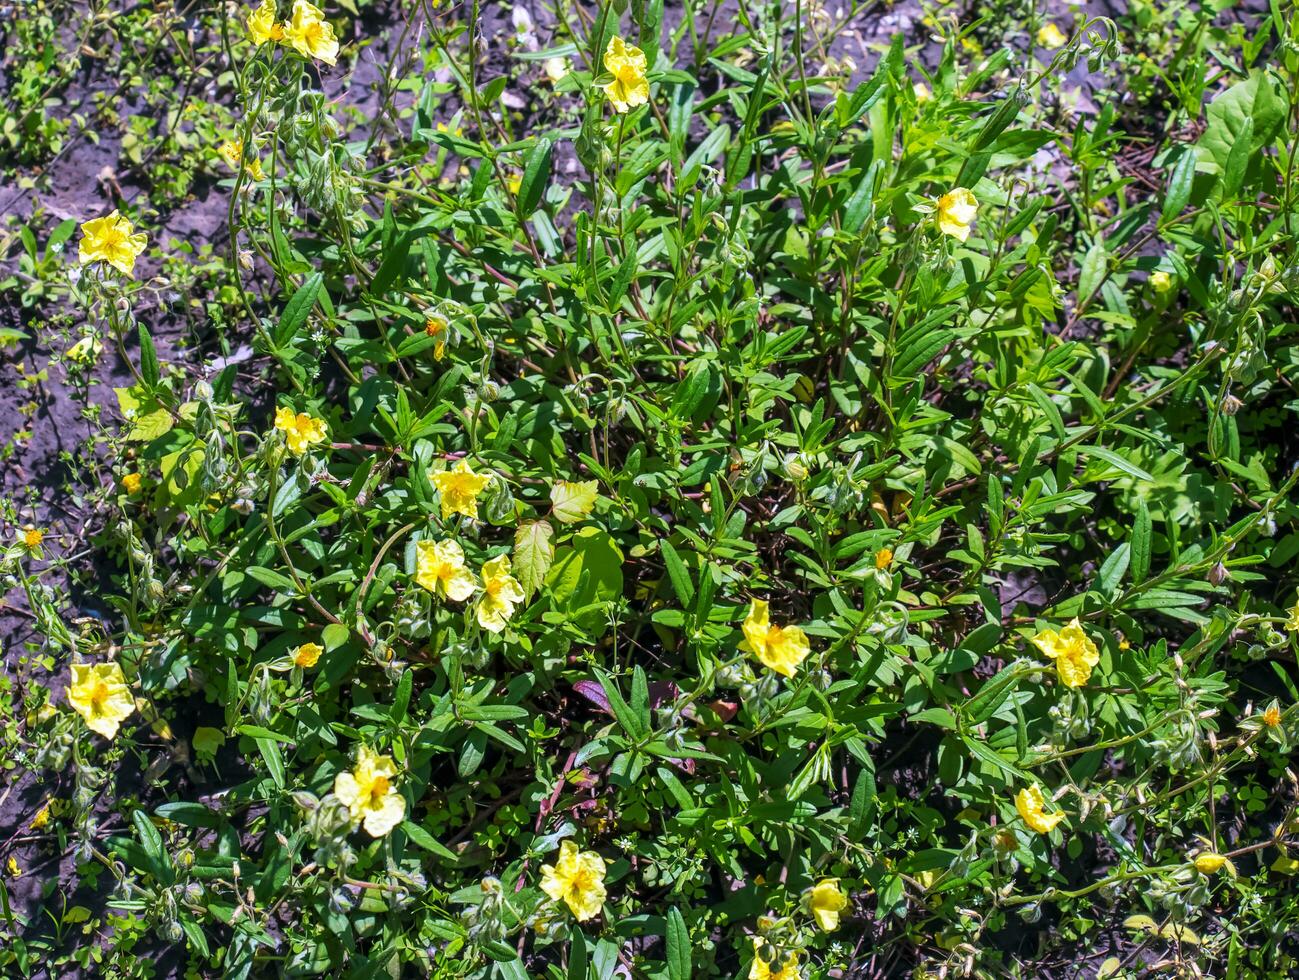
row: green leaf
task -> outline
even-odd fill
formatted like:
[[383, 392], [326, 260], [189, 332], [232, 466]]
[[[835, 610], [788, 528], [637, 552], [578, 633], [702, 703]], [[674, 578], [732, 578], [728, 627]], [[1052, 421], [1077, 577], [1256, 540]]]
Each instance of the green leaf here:
[[1183, 149], [1171, 174], [1162, 212], [1162, 218], [1165, 222], [1181, 214], [1189, 201], [1196, 170], [1196, 154], [1189, 148]]
[[668, 576], [679, 602], [683, 608], [689, 608], [694, 598], [694, 589], [689, 572], [673, 545], [665, 538], [660, 544], [665, 566]]
[[1082, 261], [1077, 293], [1077, 297], [1080, 304], [1088, 302], [1099, 289], [1106, 273], [1109, 251], [1103, 241], [1097, 241], [1088, 251]]
[[1096, 458], [1108, 463], [1115, 468], [1126, 474], [1146, 482], [1153, 483], [1155, 478], [1150, 474], [1116, 452], [1098, 446], [1086, 447], [1079, 446], [1077, 450], [1079, 454]]
[[554, 560], [553, 527], [545, 520], [521, 523], [515, 533], [512, 571], [527, 596], [531, 597], [542, 586]]
[[146, 386], [153, 389], [158, 385], [160, 378], [160, 368], [155, 347], [148, 330], [142, 322], [138, 328], [138, 334], [141, 356], [141, 376]]
[[577, 523], [585, 519], [592, 511], [596, 503], [598, 482], [595, 480], [576, 482], [558, 481], [553, 484], [550, 493], [550, 499], [552, 503], [552, 515], [563, 524]]
[[690, 980], [692, 973], [692, 952], [688, 928], [682, 915], [676, 906], [669, 910], [666, 920], [667, 969], [669, 980]]
[[1150, 569], [1151, 557], [1152, 522], [1149, 510], [1144, 499], [1138, 497], [1130, 541], [1130, 574], [1132, 583], [1140, 585], [1147, 578]]
[[323, 285], [323, 274], [317, 271], [307, 278], [290, 299], [283, 310], [275, 336], [275, 342], [278, 347], [285, 347], [292, 341], [297, 332], [305, 322], [314, 307]]
[[[1247, 136], [1251, 154], [1271, 143], [1284, 123], [1286, 108], [1284, 95], [1278, 91], [1268, 72], [1255, 71], [1249, 78], [1233, 85], [1215, 98], [1206, 109], [1206, 125], [1197, 145], [1203, 154], [1218, 167], [1220, 172], [1225, 172], [1233, 150]], [[1252, 123], [1247, 134], [1247, 119]]]
[[522, 216], [527, 217], [537, 210], [551, 175], [553, 141], [548, 137], [542, 136], [537, 140], [527, 157], [517, 199], [519, 211]]

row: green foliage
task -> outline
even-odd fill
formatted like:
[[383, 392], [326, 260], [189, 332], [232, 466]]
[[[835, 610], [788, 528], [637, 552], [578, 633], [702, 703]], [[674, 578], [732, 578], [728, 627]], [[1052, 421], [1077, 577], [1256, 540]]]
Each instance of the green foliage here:
[[[1092, 956], [1101, 931], [1130, 935], [1101, 975], [1135, 975], [1138, 943], [1189, 970], [1284, 977], [1295, 965], [1278, 940], [1294, 927], [1295, 776], [1295, 582], [1287, 570], [1299, 549], [1290, 427], [1294, 410], [1299, 13], [1276, 4], [1249, 37], [1211, 26], [1212, 12], [1133, 6], [1134, 51], [1120, 52], [1109, 20], [1079, 22], [1058, 51], [1023, 43], [1040, 25], [998, 9], [969, 29], [937, 22], [926, 62], [896, 37], [871, 70], [842, 73], [836, 24], [798, 6], [747, 11], [725, 27], [692, 4], [677, 28], [655, 2], [599, 9], [591, 21], [561, 7], [551, 48], [518, 42], [509, 65], [487, 70], [464, 10], [425, 11], [417, 56], [401, 64], [371, 139], [347, 139], [311, 64], [286, 45], [253, 46], [227, 24], [238, 138], [220, 324], [252, 349], [201, 374], [173, 358], [137, 309], [146, 287], [96, 265], [65, 288], [134, 375], [117, 393], [112, 513], [95, 545], [115, 567], [104, 623], [72, 633], [36, 582], [44, 555], [19, 542], [5, 555], [54, 655], [123, 665], [140, 711], [109, 746], [68, 710], [29, 713], [19, 763], [76, 772], [71, 811], [58, 819], [82, 871], [107, 868], [122, 951], [149, 930], [220, 976], [699, 977], [749, 975], [1003, 975]], [[602, 859], [606, 900], [591, 917], [550, 893], [565, 840]], [[646, 51], [649, 102], [616, 112], [604, 88], [628, 81], [602, 57], [616, 34]], [[109, 825], [94, 798], [125, 752], [158, 778]], [[43, 299], [51, 253], [23, 229], [25, 301]], [[835, 932], [818, 927], [816, 885], [833, 878], [847, 900]], [[1093, 113], [1067, 107], [1081, 71], [1098, 87]], [[791, 677], [775, 671], [769, 651], [803, 657]], [[33, 962], [18, 944], [0, 962], [26, 975]], [[552, 88], [545, 59], [570, 59]]]

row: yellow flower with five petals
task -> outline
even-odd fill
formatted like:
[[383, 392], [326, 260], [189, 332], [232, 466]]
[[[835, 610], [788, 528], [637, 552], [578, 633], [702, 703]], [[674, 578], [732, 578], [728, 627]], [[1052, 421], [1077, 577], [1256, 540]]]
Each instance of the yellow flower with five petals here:
[[147, 246], [147, 236], [142, 233], [136, 233], [130, 220], [114, 210], [109, 215], [86, 222], [81, 227], [82, 237], [79, 243], [79, 262], [83, 265], [99, 261], [107, 263], [129, 277], [133, 275], [135, 261]]
[[91, 730], [110, 740], [116, 736], [121, 725], [135, 710], [135, 704], [120, 665], [114, 662], [95, 664], [72, 664], [71, 669], [71, 682], [68, 688], [68, 702], [82, 717]]
[[644, 52], [638, 47], [630, 46], [619, 36], [615, 36], [610, 42], [603, 59], [604, 66], [614, 77], [612, 81], [604, 86], [604, 90], [617, 112], [625, 114], [629, 109], [649, 103], [649, 86], [646, 78], [647, 62]]
[[1099, 652], [1097, 646], [1085, 633], [1079, 620], [1076, 616], [1064, 629], [1058, 632], [1052, 629], [1045, 630], [1032, 638], [1031, 642], [1044, 654], [1055, 661], [1059, 679], [1066, 687], [1075, 688], [1084, 685], [1090, 677], [1092, 670], [1099, 662]]
[[289, 450], [299, 457], [309, 450], [311, 446], [324, 442], [328, 437], [325, 422], [306, 413], [295, 413], [290, 409], [282, 406], [277, 408], [274, 425], [275, 429], [284, 433]]
[[786, 677], [793, 677], [802, 662], [810, 653], [810, 644], [804, 631], [798, 626], [774, 626], [769, 621], [768, 601], [752, 599], [748, 615], [741, 625], [745, 640], [739, 645], [742, 651], [753, 653], [764, 665]]
[[606, 865], [602, 857], [593, 851], [581, 851], [572, 840], [563, 840], [558, 859], [554, 865], [543, 865], [540, 887], [545, 894], [556, 902], [563, 901], [579, 923], [587, 921], [600, 913], [607, 896], [605, 884]]
[[290, 21], [285, 31], [285, 42], [305, 58], [317, 60], [334, 66], [340, 48], [332, 27], [324, 18], [323, 12], [307, 0], [295, 0]]
[[454, 512], [476, 520], [478, 515], [477, 498], [490, 482], [491, 476], [474, 473], [468, 461], [462, 459], [450, 470], [430, 472], [430, 478], [440, 494], [442, 518], [446, 521]]
[[512, 576], [510, 559], [504, 554], [485, 563], [482, 568], [482, 579], [483, 595], [477, 606], [477, 620], [482, 627], [493, 633], [499, 633], [504, 630], [517, 605], [526, 601], [526, 596], [519, 582]]
[[455, 540], [430, 541], [422, 540], [416, 544], [416, 583], [434, 594], [459, 602], [468, 599], [476, 589], [477, 583], [471, 571], [466, 567], [463, 550]]
[[376, 838], [384, 836], [404, 820], [406, 803], [393, 785], [396, 769], [392, 759], [378, 754], [366, 746], [361, 746], [356, 763], [352, 770], [338, 773], [334, 783], [334, 793], [343, 804], [347, 806], [354, 822], [359, 822], [370, 835]]

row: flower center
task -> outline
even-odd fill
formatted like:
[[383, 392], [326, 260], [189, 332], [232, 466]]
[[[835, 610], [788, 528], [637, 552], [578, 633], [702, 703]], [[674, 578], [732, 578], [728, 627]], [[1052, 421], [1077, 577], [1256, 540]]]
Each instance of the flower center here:
[[388, 793], [390, 785], [388, 778], [383, 776], [376, 776], [370, 786], [368, 795], [369, 797], [368, 805], [373, 808], [379, 805]]
[[629, 85], [636, 84], [639, 80], [639, 74], [636, 68], [630, 64], [625, 64], [620, 66], [617, 72], [617, 79], [624, 85]]
[[1266, 709], [1263, 715], [1263, 720], [1266, 725], [1270, 727], [1275, 727], [1279, 725], [1281, 718], [1281, 713], [1279, 708], [1274, 706]]
[[101, 681], [97, 681], [91, 694], [90, 701], [93, 709], [95, 713], [101, 713], [104, 706], [110, 697], [110, 693], [107, 686]]

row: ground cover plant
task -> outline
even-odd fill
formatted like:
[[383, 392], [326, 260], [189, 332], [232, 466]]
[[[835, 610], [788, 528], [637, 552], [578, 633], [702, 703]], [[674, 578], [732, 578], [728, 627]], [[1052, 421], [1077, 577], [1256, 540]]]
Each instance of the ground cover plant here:
[[1299, 783], [1293, 770], [1299, 606], [1296, 442], [1299, 11], [1292, 2], [1086, 6], [767, 3], [307, 3], [128, 5], [40, 0], [4, 22], [0, 240], [6, 472], [0, 648], [0, 976], [655, 978], [1294, 976], [1298, 964]]

